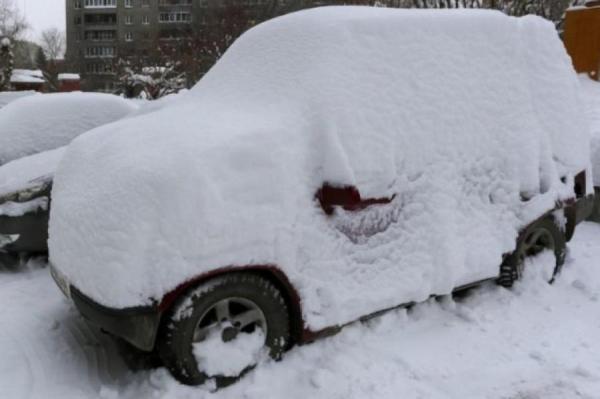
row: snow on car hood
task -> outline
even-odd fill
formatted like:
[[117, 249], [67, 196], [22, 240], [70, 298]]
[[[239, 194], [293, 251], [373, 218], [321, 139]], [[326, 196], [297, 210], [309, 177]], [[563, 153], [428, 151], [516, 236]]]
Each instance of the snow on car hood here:
[[49, 182], [52, 180], [55, 171], [67, 147], [61, 147], [56, 149], [21, 158], [0, 166], [0, 198], [7, 195], [15, 193], [19, 191], [30, 189]]
[[[329, 7], [300, 12], [272, 20], [246, 32], [213, 68], [185, 97], [152, 112], [86, 133], [71, 143], [55, 177], [49, 239], [51, 262], [83, 292], [103, 305], [120, 308], [150, 304], [184, 281], [215, 268], [252, 265], [275, 265], [284, 271], [300, 295], [306, 326], [315, 329], [352, 320], [358, 316], [401, 303], [425, 299], [432, 293], [443, 294], [464, 283], [497, 275], [502, 256], [513, 249], [519, 229], [553, 207], [556, 200], [572, 195], [573, 175], [588, 167], [589, 139], [577, 95], [578, 82], [552, 24], [535, 17], [516, 19], [491, 11], [424, 11], [353, 7]], [[328, 218], [315, 201], [315, 192], [325, 182], [358, 187], [363, 198], [393, 197], [392, 202], [354, 213], [339, 210]], [[521, 196], [534, 198], [522, 203]]]
[[114, 95], [95, 93], [83, 93], [75, 92], [27, 96], [11, 102], [0, 110], [0, 165], [15, 159], [40, 152], [57, 148], [66, 145], [75, 137], [89, 130], [122, 118], [138, 107], [132, 103]]

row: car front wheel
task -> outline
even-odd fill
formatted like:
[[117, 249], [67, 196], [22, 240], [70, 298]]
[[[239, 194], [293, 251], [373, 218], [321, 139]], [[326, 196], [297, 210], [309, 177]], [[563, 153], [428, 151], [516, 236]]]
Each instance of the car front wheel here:
[[163, 362], [175, 378], [187, 385], [200, 385], [213, 378], [218, 388], [229, 385], [250, 370], [264, 357], [279, 358], [290, 342], [290, 325], [288, 308], [284, 299], [279, 291], [271, 282], [252, 273], [233, 273], [212, 279], [201, 285], [192, 289], [180, 298], [164, 320], [158, 344], [159, 353]]

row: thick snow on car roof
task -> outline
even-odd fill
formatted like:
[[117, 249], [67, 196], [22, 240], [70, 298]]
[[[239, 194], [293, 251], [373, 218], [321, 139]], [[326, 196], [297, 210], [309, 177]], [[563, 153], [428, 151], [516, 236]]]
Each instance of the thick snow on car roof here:
[[[51, 261], [85, 294], [106, 306], [125, 307], [152, 303], [184, 281], [217, 267], [273, 264], [283, 270], [300, 294], [306, 323], [313, 329], [340, 323], [398, 303], [423, 300], [433, 293], [443, 294], [464, 283], [497, 275], [502, 255], [513, 250], [519, 229], [554, 207], [555, 201], [572, 195], [573, 175], [588, 167], [589, 138], [577, 96], [578, 83], [564, 49], [551, 23], [532, 17], [514, 19], [492, 11], [415, 11], [357, 7], [333, 7], [304, 11], [267, 22], [245, 33], [187, 96], [153, 112], [86, 133], [71, 144], [56, 174], [50, 232]], [[339, 210], [328, 218], [313, 199], [322, 183], [357, 186], [363, 198], [393, 197], [393, 202], [354, 213]]]
[[0, 110], [0, 165], [18, 158], [66, 145], [75, 137], [91, 129], [114, 121], [122, 118], [137, 108], [130, 102], [113, 95], [94, 93], [78, 93], [70, 93], [48, 94], [24, 97], [10, 103]]

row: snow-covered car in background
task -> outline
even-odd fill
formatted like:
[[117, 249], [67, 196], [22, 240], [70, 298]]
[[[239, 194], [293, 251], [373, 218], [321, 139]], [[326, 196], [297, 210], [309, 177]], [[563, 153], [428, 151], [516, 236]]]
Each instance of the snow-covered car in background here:
[[11, 102], [0, 110], [0, 165], [22, 157], [57, 148], [67, 144], [76, 137], [86, 131], [122, 118], [135, 110], [137, 106], [133, 103], [117, 96], [107, 94], [74, 92], [28, 96]]
[[591, 127], [591, 156], [595, 195], [595, 202], [593, 210], [588, 220], [600, 223], [600, 83], [590, 78], [586, 75], [580, 75], [580, 81], [582, 89], [583, 97], [585, 101], [585, 108]]
[[53, 174], [64, 151], [63, 146], [69, 143], [72, 139], [88, 130], [121, 119], [138, 108], [120, 97], [106, 94], [78, 93], [66, 93], [29, 96], [11, 102], [0, 111], [0, 263], [13, 263], [23, 255], [47, 254], [47, 236], [50, 196]]
[[34, 91], [20, 91], [16, 92], [0, 92], [0, 109], [1, 109], [10, 103], [24, 97], [35, 95], [40, 94]]
[[367, 315], [444, 294], [490, 279], [510, 287], [521, 275], [526, 258], [550, 249], [554, 260], [546, 265], [548, 281], [558, 272], [578, 218], [576, 202], [589, 199], [589, 132], [581, 114], [576, 75], [552, 24], [536, 17], [510, 18], [496, 12], [412, 11], [357, 7], [330, 7], [291, 14], [254, 27], [237, 40], [211, 71], [178, 104], [88, 132], [71, 143], [55, 177], [49, 239], [51, 270], [57, 284], [88, 320], [146, 352], [156, 351], [172, 374], [187, 385], [214, 379], [221, 386], [242, 375], [268, 353], [275, 358], [292, 345], [306, 343]]

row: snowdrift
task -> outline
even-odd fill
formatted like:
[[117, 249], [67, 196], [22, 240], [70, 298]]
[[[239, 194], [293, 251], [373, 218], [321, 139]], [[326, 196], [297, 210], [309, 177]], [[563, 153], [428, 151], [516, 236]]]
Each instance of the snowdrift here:
[[[577, 78], [552, 24], [536, 17], [510, 18], [492, 11], [423, 11], [352, 7], [329, 7], [296, 13], [262, 24], [243, 35], [208, 74], [181, 100], [150, 113], [89, 132], [71, 143], [55, 177], [49, 241], [52, 263], [81, 291], [103, 305], [118, 308], [151, 304], [182, 282], [213, 269], [230, 266], [275, 265], [285, 272], [301, 297], [305, 321], [312, 329], [345, 322], [377, 310], [447, 292], [465, 283], [498, 275], [502, 255], [514, 249], [518, 230], [555, 206], [555, 201], [572, 196], [573, 175], [589, 167], [589, 133], [581, 115]], [[328, 218], [314, 197], [323, 183], [357, 186], [363, 198], [393, 197], [393, 202], [351, 213], [339, 209]]]
[[66, 145], [75, 137], [89, 130], [122, 118], [137, 108], [132, 103], [113, 95], [94, 93], [60, 93], [29, 96], [13, 101], [0, 110], [0, 165], [21, 157], [56, 148]]

